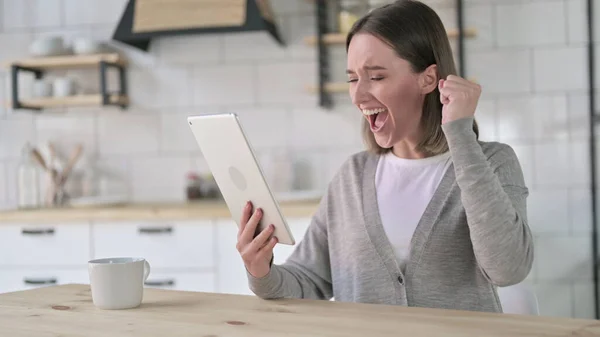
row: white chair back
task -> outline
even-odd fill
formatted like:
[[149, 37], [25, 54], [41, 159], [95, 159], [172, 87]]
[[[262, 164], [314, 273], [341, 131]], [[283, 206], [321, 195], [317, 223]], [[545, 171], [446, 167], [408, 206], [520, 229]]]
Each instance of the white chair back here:
[[512, 314], [533, 315], [539, 315], [539, 307], [537, 297], [533, 289], [525, 284], [522, 283], [506, 287], [498, 287], [497, 290], [504, 313]]

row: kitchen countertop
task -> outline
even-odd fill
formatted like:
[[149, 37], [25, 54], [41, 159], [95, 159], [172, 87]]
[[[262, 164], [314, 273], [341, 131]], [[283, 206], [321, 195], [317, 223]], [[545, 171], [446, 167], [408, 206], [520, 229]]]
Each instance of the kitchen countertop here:
[[[197, 201], [186, 203], [127, 204], [110, 206], [96, 206], [53, 208], [46, 208], [27, 210], [10, 210], [0, 211], [0, 223], [39, 222], [73, 222], [96, 221], [127, 221], [150, 220], [181, 220], [219, 218], [231, 218], [231, 214], [223, 201]], [[296, 201], [291, 200], [280, 202], [280, 207], [285, 217], [311, 217], [318, 207], [319, 199], [305, 199]]]
[[294, 299], [278, 300], [263, 300], [253, 296], [212, 293], [188, 292], [146, 288], [142, 305], [138, 308], [126, 310], [101, 310], [93, 306], [89, 285], [62, 285], [10, 293], [0, 294], [0, 335], [16, 337], [33, 336], [113, 336], [259, 336], [264, 337], [289, 335], [294, 336], [394, 336], [400, 335], [421, 336], [459, 336], [464, 337], [497, 336], [526, 337], [539, 336], [600, 336], [600, 322], [592, 320], [534, 316], [526, 316], [395, 306]]

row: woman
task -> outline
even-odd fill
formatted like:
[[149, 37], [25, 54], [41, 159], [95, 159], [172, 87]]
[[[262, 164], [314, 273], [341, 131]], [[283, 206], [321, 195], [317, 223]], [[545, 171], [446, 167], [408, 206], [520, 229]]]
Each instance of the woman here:
[[432, 9], [417, 1], [404, 0], [373, 10], [357, 22], [346, 39], [348, 74], [352, 101], [364, 115], [364, 134], [369, 150], [354, 155], [343, 165], [331, 182], [305, 235], [286, 262], [280, 265], [272, 265], [273, 248], [276, 243], [271, 227], [254, 236], [262, 212], [247, 205], [241, 220], [237, 247], [244, 261], [252, 291], [262, 298], [306, 298], [428, 307], [495, 312], [503, 311], [495, 288], [516, 284], [525, 279], [531, 269], [533, 258], [532, 236], [526, 220], [526, 198], [528, 193], [517, 157], [509, 145], [493, 142], [480, 142], [474, 116], [480, 93], [480, 86], [457, 76], [446, 32], [440, 19]]

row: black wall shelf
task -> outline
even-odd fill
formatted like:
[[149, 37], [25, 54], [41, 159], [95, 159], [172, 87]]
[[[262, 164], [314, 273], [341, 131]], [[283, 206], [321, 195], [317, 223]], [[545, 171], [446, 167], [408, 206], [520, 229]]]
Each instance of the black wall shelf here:
[[596, 166], [597, 168], [596, 143], [596, 138], [595, 136], [597, 123], [600, 123], [600, 118], [596, 113], [595, 90], [596, 92], [595, 74], [594, 15], [593, 0], [587, 0], [587, 39], [588, 61], [588, 84], [589, 106], [589, 116], [590, 120], [589, 125], [590, 172], [591, 176], [590, 185], [591, 200], [592, 220], [592, 260], [594, 293], [595, 313], [595, 318], [600, 320], [600, 302], [599, 275], [598, 228], [597, 195], [596, 191], [597, 185]]
[[[125, 109], [128, 105], [126, 73], [125, 69], [127, 62], [122, 56], [116, 53], [109, 53], [105, 54], [79, 55], [71, 55], [40, 57], [12, 61], [7, 65], [10, 69], [12, 90], [10, 106], [15, 110], [23, 109], [37, 111], [47, 108], [83, 106], [117, 106]], [[97, 94], [75, 95], [64, 97], [43, 97], [22, 99], [19, 91], [19, 74], [24, 73], [32, 73], [36, 79], [41, 79], [47, 71], [59, 69], [94, 68], [98, 69], [100, 76], [100, 92]], [[113, 67], [118, 71], [120, 87], [117, 92], [112, 93], [108, 91], [107, 72], [109, 67]]]

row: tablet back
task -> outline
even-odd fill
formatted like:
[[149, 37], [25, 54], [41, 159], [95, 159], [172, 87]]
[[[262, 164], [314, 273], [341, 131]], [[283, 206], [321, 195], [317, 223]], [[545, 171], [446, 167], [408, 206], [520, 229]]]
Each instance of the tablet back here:
[[212, 173], [233, 218], [239, 227], [243, 208], [248, 200], [252, 202], [255, 209], [259, 207], [263, 209], [263, 218], [259, 225], [260, 231], [270, 224], [275, 224], [274, 236], [278, 237], [279, 243], [292, 245], [296, 242], [265, 179], [263, 173], [244, 132], [236, 114], [231, 113], [194, 116], [188, 117], [188, 122], [208, 166]]

